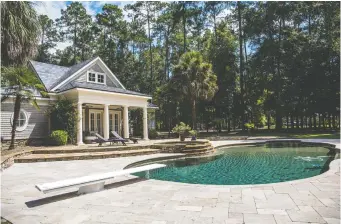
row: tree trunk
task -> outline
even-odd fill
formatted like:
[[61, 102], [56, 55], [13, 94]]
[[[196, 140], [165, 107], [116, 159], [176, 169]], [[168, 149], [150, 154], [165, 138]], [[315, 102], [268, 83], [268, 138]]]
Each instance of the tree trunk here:
[[269, 130], [270, 130], [270, 126], [271, 126], [270, 122], [271, 116], [270, 118], [270, 113], [268, 113], [267, 120], [267, 125]]
[[193, 130], [197, 130], [196, 123], [196, 101], [194, 100], [192, 100], [192, 128]]
[[168, 33], [165, 38], [165, 52], [166, 50], [165, 55], [165, 76], [168, 81], [170, 77], [169, 78], [169, 74], [168, 70], [169, 72], [168, 65], [169, 65], [168, 60], [169, 56], [168, 41]]
[[147, 10], [147, 18], [148, 34], [149, 46], [150, 62], [150, 83], [151, 81], [150, 86], [150, 93], [154, 92], [153, 91], [153, 66], [152, 49], [152, 44], [150, 32], [150, 23], [149, 10]]
[[300, 125], [303, 130], [304, 126], [304, 119], [302, 115], [300, 116], [301, 124], [302, 125]]
[[318, 121], [319, 119], [318, 123], [318, 127], [320, 130], [321, 126], [321, 114], [319, 112], [318, 117]]
[[183, 16], [182, 14], [183, 18], [183, 32], [184, 38], [183, 36], [184, 40], [183, 38], [184, 44], [183, 42], [184, 46], [184, 54], [186, 51], [186, 14], [185, 16], [186, 12], [186, 2], [181, 3], [184, 5], [182, 5], [183, 7]]
[[296, 116], [296, 128], [299, 129], [299, 118], [300, 117]]
[[317, 126], [316, 115], [314, 112], [313, 117], [313, 124], [314, 122], [313, 126], [314, 124], [314, 129], [318, 128], [317, 127], [316, 124]]
[[228, 117], [228, 126], [227, 130], [228, 128], [228, 134], [231, 130], [231, 120], [229, 115]]
[[74, 29], [74, 33], [73, 48], [74, 53], [73, 51], [74, 54], [73, 63], [74, 66], [76, 63], [76, 44], [77, 40], [76, 42], [77, 34], [77, 21], [76, 21]]
[[336, 123], [335, 116], [333, 113], [332, 118], [332, 125], [333, 129], [336, 129]]
[[10, 150], [15, 148], [15, 137], [17, 125], [17, 123], [19, 116], [21, 104], [21, 96], [19, 95], [17, 95], [15, 99], [14, 110], [14, 112], [12, 124], [11, 136], [11, 140], [10, 144], [9, 149]]
[[325, 115], [323, 112], [322, 117], [322, 124], [324, 130], [326, 128], [325, 119]]
[[289, 117], [290, 116], [286, 115], [286, 128], [289, 129]]
[[278, 39], [279, 47], [277, 62], [277, 68], [276, 87], [277, 87], [276, 94], [276, 130], [281, 130], [282, 128], [282, 114], [281, 101], [280, 90], [281, 92], [280, 79], [281, 75], [280, 71], [280, 67], [281, 55], [280, 50], [282, 47], [281, 39], [282, 27], [282, 18], [280, 18], [279, 25], [279, 41]]
[[312, 129], [312, 114], [309, 118], [309, 129]]
[[240, 95], [241, 103], [241, 112], [242, 128], [243, 132], [245, 129], [244, 124], [245, 120], [244, 107], [244, 76], [244, 66], [243, 61], [244, 63], [243, 54], [243, 43], [242, 32], [241, 13], [241, 5], [240, 1], [237, 2], [238, 10], [238, 14], [239, 32], [239, 41], [240, 65], [240, 81], [241, 97]]
[[294, 118], [292, 114], [290, 115], [291, 129], [294, 129]]

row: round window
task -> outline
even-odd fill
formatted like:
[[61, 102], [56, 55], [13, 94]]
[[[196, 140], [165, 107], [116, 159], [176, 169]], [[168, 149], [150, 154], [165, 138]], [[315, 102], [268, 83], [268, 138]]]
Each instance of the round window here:
[[[28, 119], [27, 112], [24, 110], [20, 110], [19, 115], [17, 122], [17, 125], [16, 129], [17, 131], [21, 131], [25, 130], [28, 124]], [[11, 119], [11, 123], [13, 126], [13, 122], [14, 114], [13, 112]]]

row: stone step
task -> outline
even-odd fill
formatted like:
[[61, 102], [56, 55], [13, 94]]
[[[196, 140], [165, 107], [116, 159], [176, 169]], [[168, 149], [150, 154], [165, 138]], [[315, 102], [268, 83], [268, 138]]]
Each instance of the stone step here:
[[215, 148], [212, 146], [208, 146], [208, 147], [197, 149], [185, 149], [184, 148], [183, 153], [191, 153], [204, 152], [213, 150]]
[[198, 149], [205, 148], [211, 146], [212, 146], [209, 142], [208, 144], [204, 144], [192, 145], [186, 145], [186, 147], [184, 148], [189, 149]]
[[203, 151], [196, 151], [188, 152], [184, 153], [188, 156], [195, 155], [200, 155], [209, 154], [215, 152], [215, 150], [213, 149], [209, 150]]
[[31, 152], [34, 154], [53, 154], [64, 153], [62, 154], [71, 153], [78, 153], [97, 152], [122, 151], [124, 150], [125, 151], [141, 149], [146, 149], [151, 147], [147, 145], [144, 146], [138, 145], [134, 146], [97, 146], [89, 148], [59, 148], [53, 149], [49, 148], [43, 149], [37, 149]]
[[108, 158], [123, 157], [141, 155], [145, 155], [157, 153], [160, 151], [157, 149], [151, 149], [147, 148], [149, 149], [130, 150], [126, 150], [122, 151], [122, 150], [103, 152], [96, 152], [74, 153], [68, 153], [46, 154], [32, 154], [15, 158], [14, 161], [16, 163], [20, 163], [41, 162], [57, 161], [74, 160], [78, 160], [97, 159]]

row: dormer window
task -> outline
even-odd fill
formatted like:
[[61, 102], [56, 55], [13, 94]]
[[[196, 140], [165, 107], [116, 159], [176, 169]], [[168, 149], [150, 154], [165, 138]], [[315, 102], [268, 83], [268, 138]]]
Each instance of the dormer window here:
[[93, 72], [88, 72], [88, 80], [87, 78], [88, 82], [89, 82], [101, 84], [105, 84], [105, 74], [101, 73]]

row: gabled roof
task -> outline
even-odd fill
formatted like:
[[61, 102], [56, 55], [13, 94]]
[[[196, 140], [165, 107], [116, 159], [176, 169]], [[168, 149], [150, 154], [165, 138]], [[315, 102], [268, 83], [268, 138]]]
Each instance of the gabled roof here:
[[53, 84], [53, 87], [52, 85], [51, 89], [55, 87], [67, 78], [74, 74], [75, 73], [80, 70], [84, 67], [89, 63], [95, 59], [97, 57], [93, 57], [95, 58], [92, 58], [77, 64], [70, 67], [69, 66], [69, 70], [57, 80], [57, 82]]
[[71, 81], [71, 82], [59, 89], [58, 88], [58, 93], [62, 92], [76, 88], [88, 89], [92, 90], [96, 90], [110, 92], [120, 93], [124, 94], [141, 96], [150, 97], [149, 95], [145, 94], [120, 88], [102, 85], [102, 84], [91, 83], [85, 82]]
[[48, 91], [52, 88], [54, 84], [58, 82], [62, 76], [68, 72], [70, 68], [68, 67], [61, 66], [50, 64], [34, 61], [30, 61], [31, 64], [33, 68], [43, 83], [45, 87]]
[[84, 69], [89, 65], [90, 66], [94, 61], [101, 63], [103, 66], [117, 83], [124, 89], [125, 88], [119, 81], [116, 77], [99, 57], [92, 58], [77, 64], [70, 67], [61, 66], [50, 64], [34, 61], [30, 61], [31, 64], [34, 70], [45, 86], [48, 91], [57, 91], [65, 85], [67, 85], [69, 80], [70, 82], [73, 77]]
[[[151, 96], [137, 92], [126, 90], [125, 88], [116, 77], [99, 57], [95, 57], [70, 67], [66, 67], [33, 61], [30, 61], [33, 69], [36, 73], [45, 86], [48, 92], [55, 92], [60, 93], [69, 90], [73, 89], [78, 88], [110, 92], [132, 95], [147, 97]], [[93, 65], [95, 64], [96, 63], [102, 67], [110, 79], [114, 80], [119, 87], [115, 87], [99, 84], [87, 82], [80, 82], [75, 79], [78, 75], [85, 71]]]

